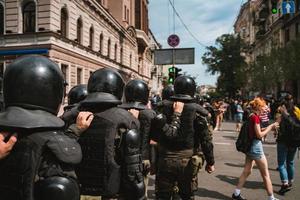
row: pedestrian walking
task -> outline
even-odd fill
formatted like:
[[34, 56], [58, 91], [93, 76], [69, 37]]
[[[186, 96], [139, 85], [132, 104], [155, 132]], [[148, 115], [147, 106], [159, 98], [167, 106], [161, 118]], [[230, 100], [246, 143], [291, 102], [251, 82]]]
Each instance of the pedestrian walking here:
[[243, 115], [244, 111], [242, 107], [242, 102], [240, 101], [235, 101], [235, 107], [236, 107], [235, 111], [235, 115], [236, 129], [237, 132], [240, 132], [242, 121], [243, 123]]
[[[268, 105], [267, 105], [265, 100], [261, 97], [260, 98], [261, 100], [265, 102], [265, 106], [264, 106], [262, 111], [259, 115], [261, 123], [261, 128], [264, 129], [269, 125], [270, 121], [269, 117], [270, 115], [270, 109]], [[262, 142], [266, 142], [266, 136], [268, 135], [266, 135], [262, 138]]]
[[300, 115], [297, 116], [297, 111], [299, 108], [294, 105], [293, 99], [292, 95], [288, 95], [285, 99], [285, 104], [279, 107], [279, 109], [281, 116], [280, 128], [278, 132], [277, 141], [277, 153], [278, 169], [280, 177], [282, 184], [280, 190], [277, 192], [282, 195], [283, 195], [287, 192], [292, 189], [292, 185], [294, 181], [294, 177], [295, 171], [294, 162], [295, 156], [299, 143], [297, 144], [297, 140], [292, 136], [300, 134], [300, 132], [294, 132], [299, 131], [300, 123]]
[[268, 196], [268, 200], [278, 200], [274, 197], [272, 184], [269, 173], [268, 168], [268, 164], [264, 153], [261, 139], [269, 132], [274, 129], [278, 127], [278, 123], [276, 122], [272, 124], [267, 127], [262, 131], [260, 124], [260, 120], [259, 115], [263, 110], [265, 106], [265, 102], [259, 98], [255, 98], [254, 100], [250, 102], [251, 109], [251, 113], [249, 119], [249, 135], [252, 140], [252, 144], [248, 153], [246, 153], [245, 163], [243, 171], [239, 179], [238, 184], [232, 195], [232, 199], [241, 200], [246, 200], [241, 194], [241, 190], [248, 177], [251, 173], [254, 164], [256, 164], [261, 174]]

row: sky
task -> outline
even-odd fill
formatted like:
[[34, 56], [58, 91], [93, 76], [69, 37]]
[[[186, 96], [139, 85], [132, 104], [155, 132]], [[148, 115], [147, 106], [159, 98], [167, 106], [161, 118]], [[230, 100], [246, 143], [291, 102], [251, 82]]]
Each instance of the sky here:
[[[232, 32], [234, 23], [242, 4], [246, 0], [174, 0], [175, 4], [174, 4], [177, 11], [186, 25], [195, 36], [204, 46], [199, 44], [186, 30], [179, 20], [177, 16], [175, 16], [175, 32], [180, 38], [180, 44], [177, 48], [182, 48], [195, 47], [195, 65], [184, 65], [176, 66], [189, 74], [197, 77], [196, 82], [200, 85], [208, 84], [212, 85], [216, 85], [217, 75], [213, 76], [207, 73], [206, 72], [207, 66], [203, 65], [201, 57], [205, 52], [205, 46], [210, 46], [215, 44], [215, 39], [223, 34]], [[149, 0], [149, 12], [150, 28], [159, 43], [162, 44], [163, 48], [171, 48], [167, 43], [167, 39], [169, 35], [173, 34], [173, 9], [169, 3], [169, 0]]]

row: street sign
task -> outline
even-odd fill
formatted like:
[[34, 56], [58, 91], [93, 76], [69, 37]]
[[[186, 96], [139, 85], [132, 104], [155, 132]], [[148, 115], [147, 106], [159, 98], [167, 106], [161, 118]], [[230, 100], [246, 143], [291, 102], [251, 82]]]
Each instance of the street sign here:
[[182, 64], [194, 64], [195, 62], [195, 52], [194, 48], [174, 48], [172, 49], [158, 49], [154, 51], [154, 64], [157, 65], [163, 65]]
[[179, 45], [180, 40], [179, 36], [175, 35], [177, 34], [173, 34], [169, 36], [168, 39], [168, 43], [171, 47], [175, 47]]
[[283, 2], [282, 3], [282, 13], [283, 15], [295, 13], [295, 2], [293, 1], [285, 1]]

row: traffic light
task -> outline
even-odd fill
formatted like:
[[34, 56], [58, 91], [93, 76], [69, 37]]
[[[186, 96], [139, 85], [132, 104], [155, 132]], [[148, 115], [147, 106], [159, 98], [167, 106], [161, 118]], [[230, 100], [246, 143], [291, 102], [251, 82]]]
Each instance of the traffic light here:
[[183, 75], [178, 73], [181, 71], [183, 70], [176, 67], [175, 68], [175, 79], [179, 76]]
[[169, 71], [168, 78], [168, 82], [169, 84], [173, 84], [175, 79], [175, 67], [172, 67], [168, 68], [168, 73]]
[[183, 70], [176, 67], [170, 67], [168, 70], [169, 74], [168, 75], [168, 82], [169, 84], [173, 84], [175, 80], [178, 76], [180, 76], [182, 75], [178, 73]]
[[271, 10], [272, 14], [277, 14], [278, 12], [278, 8], [277, 3], [278, 5], [278, 0], [271, 0]]

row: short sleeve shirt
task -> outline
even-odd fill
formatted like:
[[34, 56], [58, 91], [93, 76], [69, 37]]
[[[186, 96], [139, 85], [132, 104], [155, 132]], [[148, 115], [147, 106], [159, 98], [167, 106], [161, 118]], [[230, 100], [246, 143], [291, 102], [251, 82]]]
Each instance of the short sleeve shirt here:
[[251, 139], [256, 138], [255, 127], [254, 129], [255, 125], [256, 124], [260, 124], [260, 119], [258, 115], [254, 114], [252, 114], [249, 118], [250, 122], [249, 127], [249, 134]]

